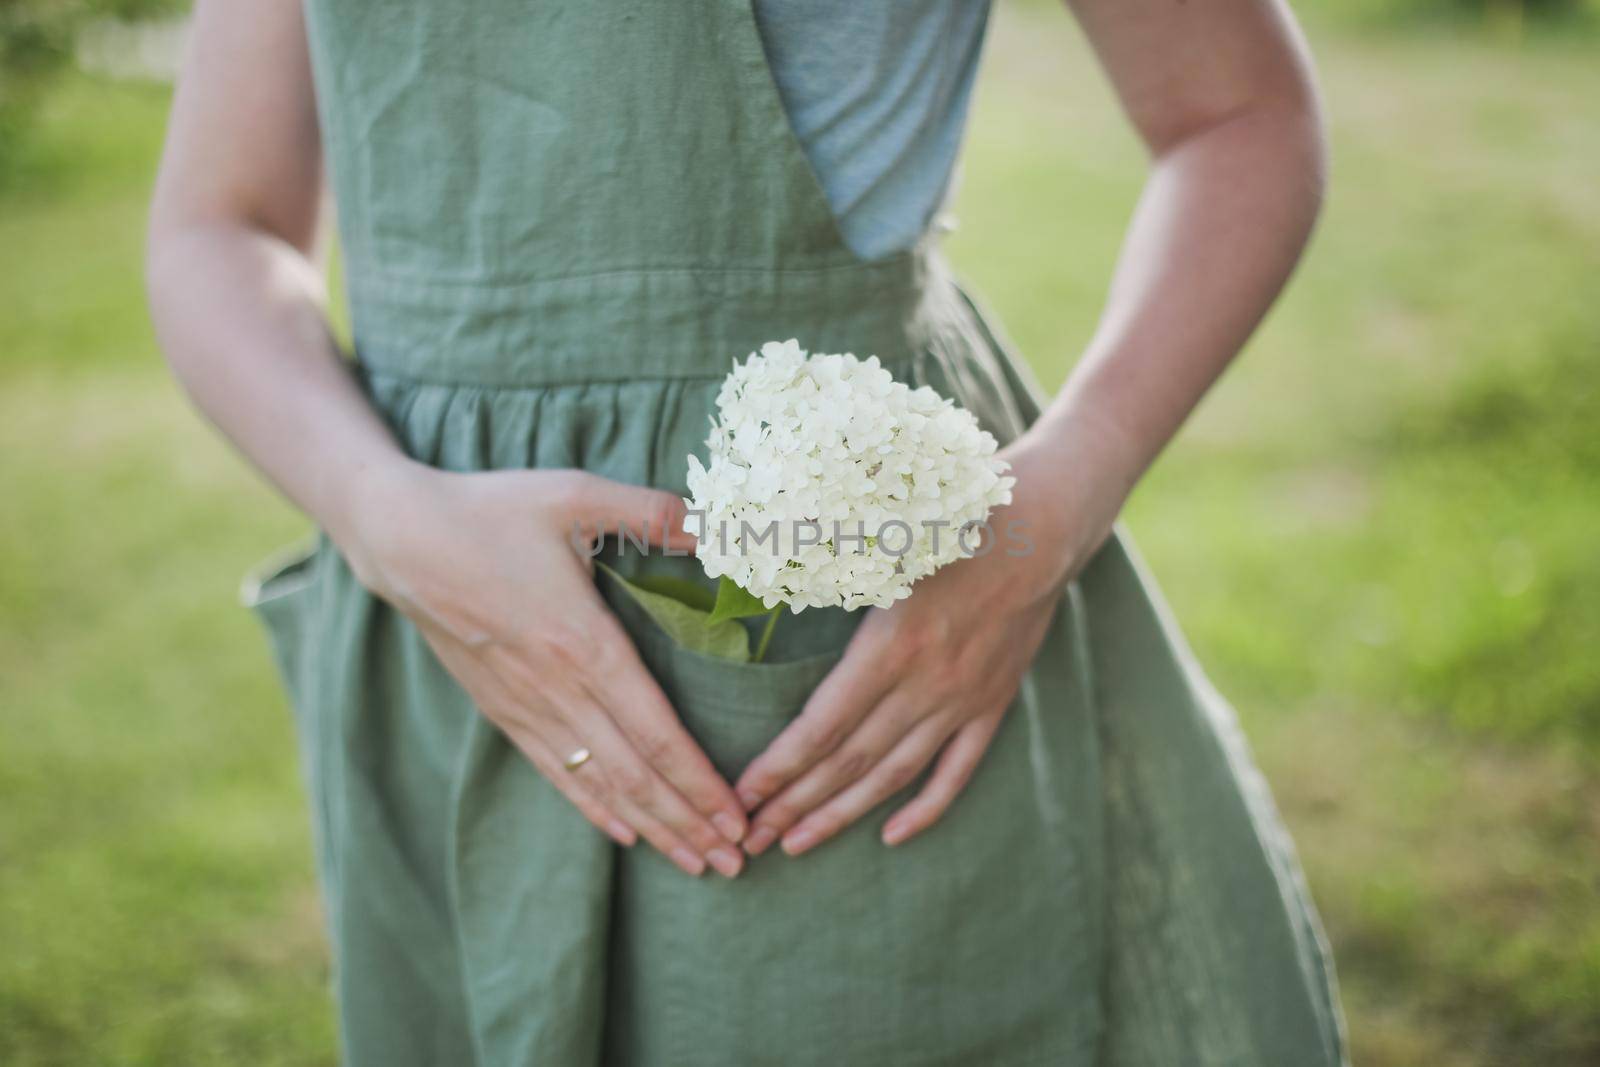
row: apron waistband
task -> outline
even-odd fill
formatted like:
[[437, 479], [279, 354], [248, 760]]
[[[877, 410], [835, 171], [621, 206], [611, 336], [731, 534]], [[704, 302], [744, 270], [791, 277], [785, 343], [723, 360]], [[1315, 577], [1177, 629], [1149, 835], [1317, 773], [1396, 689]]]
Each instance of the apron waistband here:
[[360, 363], [372, 372], [425, 381], [512, 388], [640, 379], [722, 378], [733, 364], [768, 341], [797, 338], [806, 350], [876, 355], [888, 365], [904, 365], [927, 343], [930, 301], [946, 276], [924, 249], [878, 261], [815, 269], [783, 270], [686, 268], [619, 271], [542, 280], [515, 285], [450, 284], [368, 276], [351, 281], [350, 296]]

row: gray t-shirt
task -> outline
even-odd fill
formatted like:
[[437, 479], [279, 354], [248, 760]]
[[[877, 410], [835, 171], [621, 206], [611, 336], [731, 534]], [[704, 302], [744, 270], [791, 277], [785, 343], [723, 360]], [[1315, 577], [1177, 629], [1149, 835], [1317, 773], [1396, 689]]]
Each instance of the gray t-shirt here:
[[865, 258], [875, 258], [911, 247], [940, 207], [950, 187], [990, 8], [990, 0], [756, 0], [755, 10], [774, 77], [796, 135], [806, 151], [852, 249]]

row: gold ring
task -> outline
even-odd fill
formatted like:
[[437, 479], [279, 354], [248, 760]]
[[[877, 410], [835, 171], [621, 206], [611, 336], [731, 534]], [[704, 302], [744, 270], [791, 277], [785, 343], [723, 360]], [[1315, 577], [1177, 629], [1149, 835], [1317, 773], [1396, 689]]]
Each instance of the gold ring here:
[[582, 747], [571, 753], [564, 761], [565, 768], [569, 771], [575, 771], [592, 758], [592, 753], [588, 748]]

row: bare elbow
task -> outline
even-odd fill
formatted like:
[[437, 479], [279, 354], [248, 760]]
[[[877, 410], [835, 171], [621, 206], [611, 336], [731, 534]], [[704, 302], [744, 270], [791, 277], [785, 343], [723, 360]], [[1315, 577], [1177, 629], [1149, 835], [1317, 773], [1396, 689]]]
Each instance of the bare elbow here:
[[277, 198], [247, 183], [228, 180], [227, 175], [185, 170], [164, 160], [149, 211], [144, 252], [144, 266], [147, 292], [153, 311], [159, 315], [164, 305], [186, 300], [198, 282], [225, 265], [249, 254], [248, 249], [269, 248], [296, 259], [313, 260], [320, 223], [320, 183], [308, 181], [289, 196], [279, 189]]
[[[143, 264], [146, 299], [158, 336], [165, 335], [168, 324], [188, 306], [194, 288], [193, 280], [203, 274], [207, 231], [212, 228], [211, 224], [165, 208], [162, 194], [158, 192], [150, 212], [146, 233]], [[163, 343], [162, 348], [171, 362], [172, 347]]]
[[179, 271], [181, 256], [183, 229], [162, 218], [153, 210], [147, 228], [144, 248], [143, 269], [147, 297], [152, 313], [159, 315], [162, 304], [175, 287], [174, 280]]
[[147, 216], [143, 263], [147, 298], [158, 327], [164, 308], [179, 297], [183, 288], [182, 277], [189, 272], [186, 264], [194, 256], [197, 244], [195, 237], [213, 223], [218, 212], [211, 206], [211, 200], [185, 172], [179, 161], [173, 159], [170, 144], [158, 172]]
[[1330, 177], [1330, 143], [1325, 111], [1314, 85], [1307, 84], [1287, 106], [1288, 113], [1285, 139], [1292, 148], [1291, 158], [1297, 161], [1294, 170], [1309, 201], [1313, 215], [1319, 214], [1328, 192]]
[[1258, 93], [1239, 105], [1173, 131], [1150, 145], [1157, 165], [1201, 152], [1234, 181], [1274, 200], [1308, 229], [1320, 214], [1329, 189], [1330, 159], [1327, 126], [1320, 99], [1309, 81], [1296, 81], [1283, 88]]

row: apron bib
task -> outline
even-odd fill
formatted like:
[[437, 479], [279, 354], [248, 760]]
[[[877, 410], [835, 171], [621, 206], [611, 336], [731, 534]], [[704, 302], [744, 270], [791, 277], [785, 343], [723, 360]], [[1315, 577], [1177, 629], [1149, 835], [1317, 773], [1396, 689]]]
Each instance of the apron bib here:
[[[297, 717], [331, 937], [345, 1061], [359, 1065], [1140, 1064], [1337, 1064], [1343, 1044], [1328, 959], [1290, 847], [1226, 709], [1205, 684], [1122, 541], [1114, 539], [1066, 594], [1037, 660], [974, 779], [938, 827], [891, 851], [876, 838], [887, 807], [805, 857], [759, 856], [736, 881], [687, 877], [645, 845], [623, 851], [592, 829], [475, 709], [406, 620], [364, 591], [325, 538], [311, 555], [269, 568], [249, 597], [267, 621]], [[1037, 394], [928, 241], [908, 253], [866, 262], [848, 250], [774, 86], [748, 0], [509, 2], [307, 0], [323, 135], [335, 185], [360, 377], [407, 453], [446, 470], [570, 467], [679, 493], [729, 364], [769, 340], [797, 337], [807, 349], [876, 354], [898, 378], [956, 399], [1005, 443], [1038, 415]], [[768, 664], [736, 665], [683, 650], [604, 580], [600, 586], [690, 731], [730, 780], [779, 732], [838, 658], [861, 616], [833, 610], [786, 617]], [[605, 560], [620, 571], [700, 577], [694, 560], [613, 551]]]

